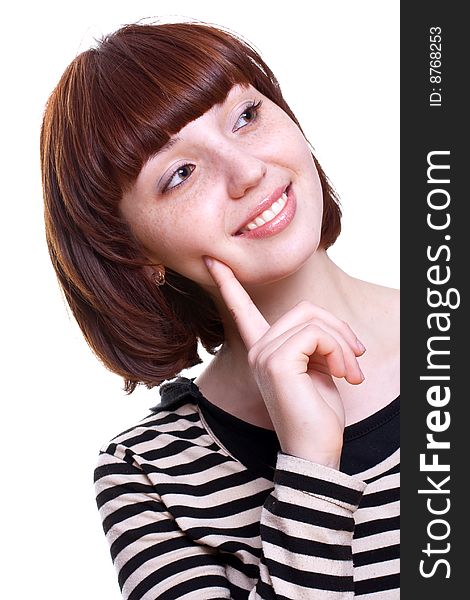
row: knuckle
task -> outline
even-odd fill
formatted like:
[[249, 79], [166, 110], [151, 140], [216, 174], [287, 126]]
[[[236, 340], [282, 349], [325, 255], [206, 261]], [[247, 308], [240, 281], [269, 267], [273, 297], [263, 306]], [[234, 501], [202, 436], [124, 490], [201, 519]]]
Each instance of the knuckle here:
[[308, 326], [316, 329], [317, 331], [323, 324], [324, 326], [324, 322], [320, 319], [315, 317], [310, 319], [309, 318]]
[[282, 362], [276, 353], [272, 353], [266, 358], [264, 362], [263, 369], [267, 375], [271, 377], [279, 374], [280, 369], [282, 366]]
[[307, 319], [312, 319], [316, 317], [320, 319], [323, 311], [325, 311], [324, 308], [311, 302], [311, 301], [303, 299], [296, 304], [295, 307], [296, 310]]
[[310, 319], [306, 325], [306, 326], [309, 330], [317, 336], [319, 336], [326, 333], [322, 326], [324, 326], [324, 323], [319, 319]]
[[355, 335], [348, 322], [344, 321], [345, 320], [340, 320], [340, 326], [342, 330], [346, 333], [354, 336], [355, 338]]
[[310, 301], [303, 299], [296, 304], [295, 308], [296, 308], [302, 313], [310, 314], [312, 313], [313, 315], [313, 310], [314, 306]]

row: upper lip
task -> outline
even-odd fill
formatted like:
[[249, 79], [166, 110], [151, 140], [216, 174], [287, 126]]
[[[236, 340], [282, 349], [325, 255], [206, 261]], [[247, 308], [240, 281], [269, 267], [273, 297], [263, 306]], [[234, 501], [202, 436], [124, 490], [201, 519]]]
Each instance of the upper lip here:
[[253, 221], [272, 205], [276, 201], [277, 201], [286, 190], [289, 187], [290, 183], [278, 187], [267, 197], [260, 201], [249, 214], [247, 218], [243, 222], [236, 230], [235, 234], [239, 233], [247, 224]]

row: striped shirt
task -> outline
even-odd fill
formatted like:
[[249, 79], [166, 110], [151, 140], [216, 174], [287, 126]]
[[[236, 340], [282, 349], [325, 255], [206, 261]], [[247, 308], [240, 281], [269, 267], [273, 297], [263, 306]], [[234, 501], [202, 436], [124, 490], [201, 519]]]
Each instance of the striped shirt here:
[[[216, 599], [281, 600], [321, 600], [359, 597], [365, 600], [397, 600], [399, 595], [399, 448], [385, 454], [377, 450], [377, 462], [354, 474], [339, 471], [278, 451], [271, 469], [266, 461], [259, 468], [221, 440], [220, 432], [207, 417], [207, 403], [193, 382], [184, 377], [160, 387], [161, 402], [146, 419], [116, 437], [102, 448], [95, 474], [97, 501], [123, 597], [128, 600]], [[254, 430], [268, 431], [245, 423]]]

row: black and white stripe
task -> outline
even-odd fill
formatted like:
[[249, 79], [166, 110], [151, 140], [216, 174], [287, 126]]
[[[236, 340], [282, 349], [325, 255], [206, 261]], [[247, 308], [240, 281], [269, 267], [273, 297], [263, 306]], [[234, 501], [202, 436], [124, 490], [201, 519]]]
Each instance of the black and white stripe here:
[[279, 452], [273, 481], [253, 473], [231, 455], [206, 426], [196, 402], [188, 401], [171, 410], [164, 407], [102, 448], [95, 474], [97, 502], [124, 599], [130, 600], [214, 599], [343, 599], [357, 597], [362, 599], [390, 600], [399, 598], [399, 450], [369, 470], [353, 476]]

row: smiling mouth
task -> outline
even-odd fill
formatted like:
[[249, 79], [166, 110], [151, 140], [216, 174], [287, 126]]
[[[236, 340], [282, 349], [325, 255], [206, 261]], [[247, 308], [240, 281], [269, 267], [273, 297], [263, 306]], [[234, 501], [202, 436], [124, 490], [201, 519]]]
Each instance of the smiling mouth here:
[[287, 186], [283, 193], [264, 210], [262, 211], [253, 219], [236, 232], [235, 235], [240, 235], [247, 232], [252, 231], [272, 221], [284, 208], [288, 199], [288, 191], [290, 186]]

